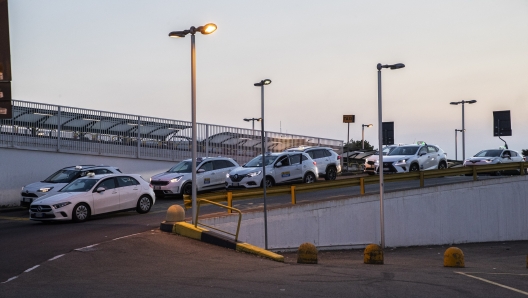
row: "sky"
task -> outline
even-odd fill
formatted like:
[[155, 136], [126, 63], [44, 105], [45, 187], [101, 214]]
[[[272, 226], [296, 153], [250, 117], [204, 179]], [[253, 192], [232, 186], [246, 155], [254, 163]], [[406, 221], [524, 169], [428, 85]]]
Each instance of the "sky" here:
[[[197, 0], [96, 0], [84, 1], [58, 0], [9, 0], [9, 13], [13, 99], [187, 121], [191, 121], [190, 35], [183, 39], [168, 38], [169, 32], [212, 23], [219, 27], [212, 35], [196, 34], [197, 76], [197, 122], [237, 127], [251, 128], [251, 123], [242, 120], [261, 116], [260, 88], [254, 87], [253, 83], [269, 78], [273, 83], [265, 88], [265, 130], [346, 141], [348, 124], [343, 123], [343, 115], [355, 115], [356, 122], [350, 125], [350, 139], [361, 140], [362, 124], [374, 124], [374, 128], [365, 128], [365, 139], [378, 148], [378, 85], [376, 64], [406, 64], [404, 69], [382, 71], [383, 121], [395, 122], [395, 143], [411, 143], [422, 141], [440, 146], [452, 160], [455, 156], [455, 129], [462, 129], [462, 107], [448, 104], [453, 101], [478, 100], [475, 104], [465, 106], [466, 158], [483, 149], [496, 148], [505, 144], [493, 135], [493, 111], [511, 110], [513, 136], [504, 138], [512, 150], [528, 149], [528, 0], [457, 0], [429, 1], [277, 0], [262, 1], [242, 0], [203, 1]], [[462, 156], [462, 138], [458, 133], [458, 159]]]

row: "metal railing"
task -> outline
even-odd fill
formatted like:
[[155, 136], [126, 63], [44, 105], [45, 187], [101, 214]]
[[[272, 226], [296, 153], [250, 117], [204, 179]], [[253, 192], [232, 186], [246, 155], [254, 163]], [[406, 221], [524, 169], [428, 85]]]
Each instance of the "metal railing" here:
[[[200, 199], [202, 200], [198, 200], [196, 220], [195, 224], [195, 228], [197, 228], [198, 224], [205, 227], [216, 230], [229, 235], [235, 236], [234, 242], [235, 240], [235, 243], [238, 239], [242, 215], [242, 212], [238, 209], [231, 207], [233, 206], [228, 206], [212, 201], [204, 199]], [[204, 224], [199, 224], [199, 218], [198, 216], [200, 208], [202, 202], [203, 202], [217, 206], [228, 209], [230, 214], [232, 210], [233, 211], [237, 212], [239, 215], [236, 233], [235, 234]]]
[[[87, 109], [13, 100], [13, 118], [0, 120], [0, 147], [97, 155], [175, 161], [180, 161], [191, 157], [191, 122]], [[233, 158], [240, 163], [244, 163], [261, 153], [261, 130], [197, 123], [197, 149], [198, 157], [213, 156], [224, 156]], [[343, 141], [331, 139], [265, 131], [265, 146], [267, 151], [278, 152], [288, 148], [300, 146], [324, 146], [333, 148], [338, 154], [342, 153]]]

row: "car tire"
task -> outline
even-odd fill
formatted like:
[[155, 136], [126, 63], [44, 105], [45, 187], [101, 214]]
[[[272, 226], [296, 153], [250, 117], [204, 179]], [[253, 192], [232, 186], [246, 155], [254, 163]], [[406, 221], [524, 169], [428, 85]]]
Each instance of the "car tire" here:
[[419, 171], [419, 167], [417, 163], [413, 163], [413, 165], [412, 163], [409, 169], [409, 172], [414, 172]]
[[141, 214], [148, 213], [150, 210], [152, 206], [152, 199], [148, 196], [144, 195], [140, 197], [137, 203], [136, 211]]
[[[274, 186], [274, 180], [270, 177], [266, 177], [266, 188], [270, 188]], [[262, 181], [261, 183], [261, 187], [263, 187]]]
[[182, 188], [181, 193], [183, 195], [192, 195], [192, 184], [191, 182], [187, 182], [189, 183], [184, 184]]
[[447, 169], [447, 164], [443, 161], [441, 161], [438, 166], [438, 169], [443, 170]]
[[325, 180], [336, 180], [337, 176], [337, 170], [336, 168], [332, 166], [327, 169], [325, 177]]
[[72, 220], [75, 222], [82, 222], [86, 221], [89, 217], [91, 212], [90, 213], [90, 209], [88, 205], [84, 203], [79, 203], [81, 204], [76, 205], [73, 210], [72, 213]]
[[303, 182], [306, 183], [314, 183], [316, 182], [316, 178], [314, 174], [310, 172], [308, 173], [304, 176]]

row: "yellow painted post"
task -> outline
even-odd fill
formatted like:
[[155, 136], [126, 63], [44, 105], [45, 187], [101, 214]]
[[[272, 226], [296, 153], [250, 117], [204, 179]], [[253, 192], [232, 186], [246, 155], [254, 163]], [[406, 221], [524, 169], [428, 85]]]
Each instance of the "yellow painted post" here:
[[365, 188], [364, 179], [362, 176], [360, 179], [360, 194], [363, 195], [365, 194]]
[[476, 166], [472, 166], [473, 172], [473, 180], [476, 181], [477, 181], [477, 175]]
[[[233, 192], [229, 191], [227, 193], [227, 203], [228, 207], [231, 207], [232, 209], [232, 193]], [[232, 213], [231, 209], [228, 209], [228, 213]]]
[[525, 164], [526, 163], [522, 162], [520, 164], [520, 175], [524, 175], [526, 174], [525, 169]]
[[424, 172], [420, 171], [420, 187], [423, 188], [424, 186]]
[[296, 204], [296, 200], [295, 187], [294, 185], [291, 185], [291, 196], [292, 204]]

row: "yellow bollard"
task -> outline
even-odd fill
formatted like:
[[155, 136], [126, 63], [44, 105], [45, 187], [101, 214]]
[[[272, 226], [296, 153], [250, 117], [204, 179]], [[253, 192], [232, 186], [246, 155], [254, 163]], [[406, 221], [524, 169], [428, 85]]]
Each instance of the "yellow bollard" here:
[[460, 249], [456, 247], [450, 247], [445, 251], [444, 256], [444, 267], [453, 267], [464, 268], [465, 266], [464, 259], [464, 255], [461, 249]]
[[375, 244], [368, 244], [364, 251], [364, 263], [367, 264], [384, 264], [384, 262], [383, 251], [379, 245]]
[[363, 195], [365, 194], [365, 188], [364, 179], [362, 176], [360, 179], [360, 194]]
[[424, 186], [424, 172], [420, 171], [420, 188], [423, 188]]
[[[232, 208], [232, 192], [230, 191], [228, 192], [227, 193], [227, 206]], [[232, 213], [232, 210], [230, 209], [228, 209], [228, 213]]]
[[528, 256], [527, 254], [526, 261], [526, 266], [528, 269]]
[[305, 243], [301, 244], [298, 250], [298, 258], [297, 263], [310, 264], [317, 264], [318, 262], [317, 254], [317, 250], [314, 244], [310, 243]]
[[293, 184], [291, 187], [291, 196], [292, 204], [296, 204], [296, 200], [295, 187]]

